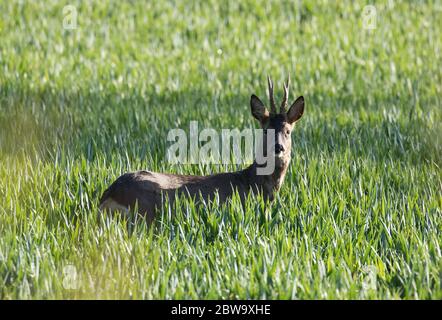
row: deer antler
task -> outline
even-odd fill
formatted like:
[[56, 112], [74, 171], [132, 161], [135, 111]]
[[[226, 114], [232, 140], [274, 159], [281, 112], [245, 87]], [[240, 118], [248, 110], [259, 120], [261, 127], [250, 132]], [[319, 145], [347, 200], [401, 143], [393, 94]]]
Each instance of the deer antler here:
[[290, 79], [290, 73], [288, 76], [287, 83], [284, 83], [284, 94], [280, 109], [280, 111], [281, 113], [286, 112], [287, 105], [289, 93]]
[[275, 114], [277, 113], [276, 108], [276, 107], [273, 95], [273, 85], [272, 81], [268, 75], [268, 82], [269, 96], [271, 111], [271, 113]]

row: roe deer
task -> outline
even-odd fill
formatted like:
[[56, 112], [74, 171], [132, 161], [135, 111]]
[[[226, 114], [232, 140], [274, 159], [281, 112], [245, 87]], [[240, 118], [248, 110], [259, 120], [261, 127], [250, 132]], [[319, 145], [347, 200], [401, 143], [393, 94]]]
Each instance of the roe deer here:
[[274, 134], [274, 146], [267, 146], [269, 156], [273, 156], [275, 168], [272, 173], [264, 175], [257, 174], [258, 164], [256, 160], [250, 166], [243, 170], [235, 172], [222, 173], [205, 176], [182, 175], [142, 171], [127, 173], [119, 177], [103, 194], [100, 201], [100, 210], [106, 209], [112, 212], [116, 210], [122, 211], [127, 214], [131, 208], [138, 208], [138, 213], [146, 217], [149, 222], [153, 221], [157, 209], [161, 208], [166, 195], [171, 204], [176, 195], [184, 194], [191, 197], [200, 196], [205, 200], [209, 200], [218, 192], [220, 203], [224, 202], [237, 191], [243, 203], [249, 193], [261, 193], [265, 201], [272, 201], [276, 192], [281, 188], [291, 157], [291, 133], [294, 123], [302, 117], [304, 109], [304, 98], [300, 95], [287, 111], [290, 77], [284, 85], [284, 95], [279, 114], [277, 111], [273, 95], [273, 83], [268, 76], [268, 83], [270, 106], [270, 113], [256, 95], [252, 95], [250, 101], [252, 115], [259, 121], [263, 130], [264, 140], [267, 133]]

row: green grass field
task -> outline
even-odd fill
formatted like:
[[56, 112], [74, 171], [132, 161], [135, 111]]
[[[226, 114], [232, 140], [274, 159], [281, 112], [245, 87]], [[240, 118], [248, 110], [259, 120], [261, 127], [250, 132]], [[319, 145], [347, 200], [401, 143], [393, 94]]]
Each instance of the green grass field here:
[[[0, 299], [116, 298], [121, 299], [240, 299], [442, 299], [442, 186], [441, 33], [442, 5], [440, 1], [282, 1], [249, 1], [226, 4], [212, 0], [193, 5], [187, 2], [135, 1], [125, 4], [119, 1], [0, 1]], [[152, 228], [141, 219], [124, 220], [98, 214], [98, 199], [107, 186], [123, 172], [141, 169], [197, 174], [235, 170], [241, 166], [169, 165], [165, 160], [168, 129], [177, 128], [188, 130], [190, 120], [214, 129], [258, 127], [250, 113], [249, 98], [253, 92], [266, 101], [266, 75], [272, 75], [278, 97], [282, 97], [282, 82], [290, 71], [292, 82], [290, 100], [304, 94], [307, 110], [293, 133], [292, 161], [283, 187], [272, 207], [265, 209], [260, 199], [250, 199], [244, 211], [237, 198], [225, 206], [196, 207], [188, 200], [175, 212], [166, 207]], [[63, 29], [63, 6], [70, 4], [77, 8], [77, 29]], [[363, 7], [369, 4], [376, 6], [376, 28], [367, 30]]]

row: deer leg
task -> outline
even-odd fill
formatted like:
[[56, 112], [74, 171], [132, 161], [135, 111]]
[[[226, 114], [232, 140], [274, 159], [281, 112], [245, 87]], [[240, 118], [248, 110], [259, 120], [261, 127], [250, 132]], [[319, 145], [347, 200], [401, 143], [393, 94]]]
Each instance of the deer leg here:
[[112, 198], [108, 198], [101, 204], [99, 208], [101, 211], [105, 211], [106, 210], [110, 213], [112, 214], [116, 212], [120, 212], [127, 216], [129, 215], [129, 208], [120, 204], [113, 199]]

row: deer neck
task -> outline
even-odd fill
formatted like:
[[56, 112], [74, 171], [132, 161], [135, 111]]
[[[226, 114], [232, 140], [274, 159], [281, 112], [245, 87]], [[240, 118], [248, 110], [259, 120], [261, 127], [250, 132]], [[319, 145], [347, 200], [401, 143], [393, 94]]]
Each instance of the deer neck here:
[[286, 159], [282, 159], [276, 162], [274, 171], [270, 174], [265, 175], [258, 174], [258, 170], [259, 166], [255, 161], [251, 166], [244, 170], [249, 182], [250, 186], [252, 189], [257, 187], [263, 192], [265, 196], [273, 200], [275, 194], [281, 187], [285, 177], [289, 163], [290, 163], [290, 158]]

